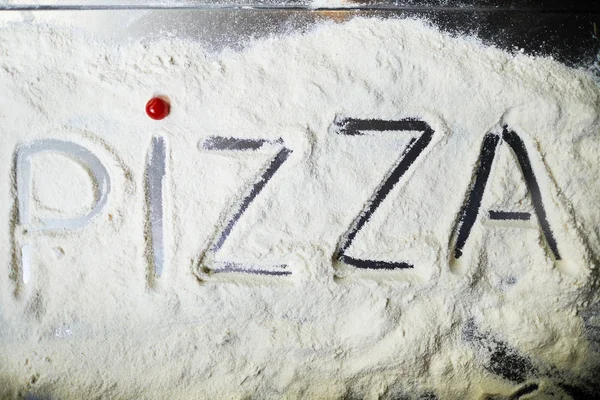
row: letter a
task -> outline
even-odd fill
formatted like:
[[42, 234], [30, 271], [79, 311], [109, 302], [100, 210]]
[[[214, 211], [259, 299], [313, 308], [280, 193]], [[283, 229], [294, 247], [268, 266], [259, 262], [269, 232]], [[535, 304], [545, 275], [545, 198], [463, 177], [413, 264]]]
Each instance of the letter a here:
[[[542, 233], [553, 257], [558, 262], [561, 258], [556, 241], [548, 221], [539, 185], [532, 167], [524, 141], [514, 132], [504, 125], [502, 136], [491, 133], [485, 135], [479, 156], [473, 182], [465, 197], [465, 201], [454, 228], [451, 243], [452, 261], [458, 261], [463, 254], [463, 249], [469, 238], [472, 229], [480, 213], [481, 204], [496, 153], [501, 139], [510, 146], [517, 160], [528, 191], [531, 196], [534, 212], [541, 228]], [[489, 219], [504, 220], [530, 220], [530, 213], [513, 212], [489, 211]]]

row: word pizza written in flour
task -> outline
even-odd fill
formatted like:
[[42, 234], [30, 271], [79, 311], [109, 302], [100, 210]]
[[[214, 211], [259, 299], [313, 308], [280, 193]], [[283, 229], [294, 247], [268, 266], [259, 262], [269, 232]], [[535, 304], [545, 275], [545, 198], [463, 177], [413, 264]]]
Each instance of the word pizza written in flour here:
[[[12, 232], [19, 272], [17, 275], [21, 283], [28, 284], [31, 274], [31, 246], [27, 241], [27, 232], [54, 231], [72, 231], [83, 228], [102, 212], [108, 201], [111, 191], [111, 179], [107, 168], [91, 150], [73, 142], [53, 139], [44, 139], [20, 145], [17, 150], [15, 168], [18, 218]], [[348, 137], [387, 133], [409, 135], [410, 140], [372, 195], [359, 215], [348, 223], [349, 229], [341, 235], [334, 257], [337, 262], [354, 268], [370, 270], [402, 270], [414, 268], [414, 264], [404, 261], [384, 261], [352, 257], [347, 254], [347, 250], [392, 190], [425, 159], [425, 152], [431, 145], [435, 132], [426, 122], [412, 118], [391, 121], [372, 119], [336, 118], [331, 128], [334, 133]], [[462, 256], [474, 225], [482, 213], [482, 200], [496, 152], [501, 143], [506, 143], [515, 155], [533, 203], [533, 210], [552, 258], [557, 261], [562, 259], [547, 217], [541, 191], [524, 142], [516, 132], [505, 125], [501, 134], [489, 133], [485, 134], [471, 184], [457, 218], [450, 242], [450, 266], [456, 273], [461, 271], [456, 266]], [[239, 204], [226, 211], [224, 221], [198, 262], [197, 275], [202, 278], [214, 273], [245, 273], [262, 275], [287, 276], [293, 274], [285, 263], [265, 267], [243, 263], [218, 260], [219, 252], [240, 219], [293, 153], [282, 140], [248, 139], [214, 136], [203, 141], [201, 146], [204, 151], [224, 152], [244, 152], [270, 148], [275, 153], [266, 166], [246, 189]], [[50, 219], [38, 218], [34, 221], [30, 215], [32, 190], [31, 161], [34, 155], [48, 152], [57, 153], [71, 158], [87, 170], [97, 192], [92, 208], [87, 214], [73, 218]], [[154, 278], [160, 278], [166, 269], [164, 216], [165, 212], [166, 178], [169, 172], [167, 140], [163, 137], [154, 137], [149, 148], [145, 169], [146, 216], [148, 223], [146, 229], [150, 269]], [[533, 213], [496, 210], [488, 210], [487, 215], [490, 220], [511, 221], [531, 221]], [[16, 230], [22, 233], [17, 239]]]

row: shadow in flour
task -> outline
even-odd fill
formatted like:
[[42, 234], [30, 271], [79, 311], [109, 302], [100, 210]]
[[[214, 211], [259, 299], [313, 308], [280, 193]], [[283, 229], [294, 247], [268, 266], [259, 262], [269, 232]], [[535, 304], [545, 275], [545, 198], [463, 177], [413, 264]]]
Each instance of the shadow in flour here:
[[399, 397], [391, 397], [392, 400], [438, 400], [438, 397], [434, 396], [436, 395], [430, 392], [428, 392], [420, 395], [418, 397], [410, 396], [403, 395]]
[[[425, 392], [419, 395], [410, 394], [403, 393], [396, 393], [381, 397], [386, 399], [393, 400], [438, 400], [438, 397], [432, 392]], [[361, 400], [365, 397], [360, 397]], [[343, 398], [347, 400], [349, 399]]]
[[541, 387], [536, 383], [531, 383], [522, 386], [509, 395], [484, 395], [484, 400], [517, 400], [522, 399], [526, 396], [535, 394], [539, 393], [538, 390]]
[[36, 400], [55, 400], [56, 398], [47, 393], [43, 388], [35, 386], [39, 383], [39, 374], [34, 374], [29, 378], [24, 378], [21, 376], [14, 376], [6, 375], [0, 376], [0, 399], [13, 399]]
[[579, 385], [564, 383], [559, 384], [560, 388], [574, 400], [587, 400], [600, 399], [600, 389], [596, 381], [595, 387], [590, 386], [586, 387]]
[[22, 398], [25, 400], [54, 400], [51, 396], [47, 395], [39, 395], [28, 393]]
[[600, 302], [585, 309], [581, 312], [581, 316], [585, 327], [584, 331], [587, 338], [590, 343], [591, 349], [600, 355]]
[[470, 317], [462, 328], [462, 339], [474, 347], [475, 351], [483, 361], [483, 367], [490, 372], [514, 383], [522, 385], [509, 395], [486, 395], [485, 400], [515, 400], [542, 390], [544, 395], [555, 395], [563, 399], [566, 394], [575, 400], [600, 399], [600, 362], [589, 366], [582, 377], [567, 370], [561, 370], [554, 366], [546, 364], [522, 354], [508, 343], [494, 337], [490, 334], [480, 330], [476, 324], [474, 319]]
[[512, 394], [510, 395], [509, 399], [511, 400], [515, 400], [519, 399], [523, 396], [534, 393], [539, 390], [539, 385], [536, 383], [532, 383], [523, 386], [518, 389]]
[[511, 347], [505, 342], [494, 338], [490, 335], [479, 330], [475, 323], [474, 319], [470, 318], [465, 324], [462, 331], [462, 339], [473, 345], [481, 357], [485, 360], [484, 368], [490, 372], [503, 378], [518, 383], [522, 383], [537, 372], [530, 358], [522, 355], [516, 350]]

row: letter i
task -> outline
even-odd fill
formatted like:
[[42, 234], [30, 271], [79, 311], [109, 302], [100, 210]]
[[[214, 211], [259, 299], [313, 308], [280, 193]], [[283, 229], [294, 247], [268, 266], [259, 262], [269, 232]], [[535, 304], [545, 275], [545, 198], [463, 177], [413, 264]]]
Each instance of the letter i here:
[[150, 263], [149, 268], [149, 282], [162, 276], [166, 268], [165, 258], [164, 223], [164, 200], [167, 153], [167, 143], [164, 137], [157, 136], [152, 138], [151, 145], [148, 152], [145, 175], [145, 187], [147, 211], [147, 226], [146, 230], [147, 252]]

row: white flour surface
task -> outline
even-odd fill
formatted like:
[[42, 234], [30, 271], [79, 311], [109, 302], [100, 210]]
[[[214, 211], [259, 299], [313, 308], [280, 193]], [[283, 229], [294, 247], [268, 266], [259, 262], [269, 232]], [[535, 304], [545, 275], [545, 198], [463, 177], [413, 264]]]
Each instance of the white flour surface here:
[[[506, 53], [469, 38], [455, 38], [419, 21], [362, 19], [325, 24], [304, 32], [257, 40], [236, 51], [209, 52], [197, 43], [172, 38], [140, 43], [105, 43], [65, 28], [9, 23], [0, 26], [0, 292], [0, 396], [63, 399], [188, 399], [193, 398], [278, 399], [507, 398], [520, 390], [523, 398], [569, 398], [573, 390], [594, 390], [599, 362], [593, 324], [580, 313], [595, 304], [600, 248], [600, 89], [592, 77], [549, 59]], [[342, 134], [344, 118], [393, 121], [411, 118], [425, 122], [434, 131], [431, 140], [353, 238], [345, 256], [414, 266], [395, 270], [363, 269], [337, 259], [337, 248], [383, 182], [424, 132], [365, 130], [362, 135]], [[88, 213], [106, 188], [96, 186], [85, 163], [64, 153], [49, 151], [30, 156], [29, 199], [17, 199], [16, 154], [39, 140], [71, 141], [94, 153], [111, 177], [105, 205], [80, 229], [40, 230], [42, 220], [73, 218]], [[157, 160], [148, 156], [153, 137], [163, 137], [166, 148], [162, 211], [164, 273], [155, 276], [146, 165]], [[455, 259], [456, 234], [464, 222], [461, 212], [483, 162], [478, 160], [485, 138], [498, 141], [484, 192], [460, 259]], [[278, 151], [285, 147], [291, 151], [238, 220], [218, 251], [210, 251], [216, 237]], [[506, 133], [508, 129], [519, 137], [537, 181], [549, 230], [545, 231], [529, 185]], [[270, 141], [257, 150], [210, 150], [205, 143], [214, 136]], [[153, 95], [168, 96], [172, 114], [160, 122], [144, 115], [144, 104]], [[488, 210], [527, 214], [530, 220], [494, 220]], [[20, 201], [28, 202], [29, 221], [22, 221]], [[288, 275], [250, 274], [279, 268]], [[238, 268], [238, 272], [218, 272], [218, 264]], [[547, 232], [557, 244], [554, 253]]]

